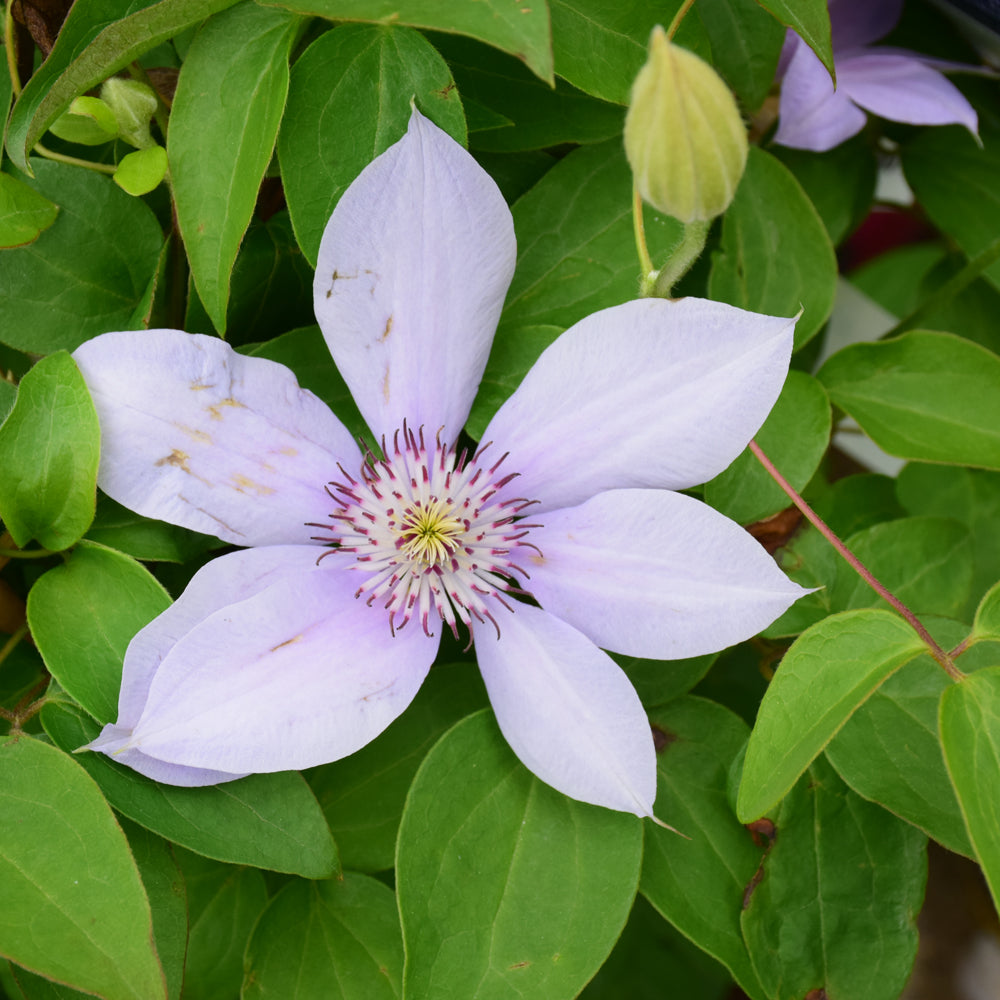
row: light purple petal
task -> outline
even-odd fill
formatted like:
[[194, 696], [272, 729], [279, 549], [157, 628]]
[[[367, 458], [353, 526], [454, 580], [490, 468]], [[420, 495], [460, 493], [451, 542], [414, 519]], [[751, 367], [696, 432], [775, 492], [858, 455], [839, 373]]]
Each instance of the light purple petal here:
[[629, 655], [660, 659], [674, 659], [714, 652], [756, 635], [807, 592], [787, 579], [760, 544], [735, 523], [694, 498], [662, 490], [616, 490], [599, 494], [578, 507], [549, 512], [544, 518], [544, 527], [531, 531], [531, 540], [542, 552], [525, 562], [531, 578], [525, 586], [546, 610], [575, 627], [600, 647]]
[[475, 629], [477, 657], [500, 728], [514, 752], [537, 777], [572, 798], [641, 816], [651, 816], [656, 790], [655, 754], [648, 720], [633, 687], [615, 662], [575, 629], [542, 610], [519, 603], [513, 615], [499, 611], [500, 639], [486, 626]]
[[366, 421], [376, 436], [390, 435], [406, 421], [414, 430], [422, 426], [431, 437], [443, 426], [445, 441], [455, 439], [464, 424], [486, 363], [499, 315], [513, 272], [516, 250], [511, 215], [495, 183], [463, 148], [414, 109], [406, 136], [366, 167], [341, 198], [323, 235], [314, 284], [315, 311], [329, 348]]
[[960, 124], [976, 135], [978, 127], [977, 114], [961, 92], [938, 71], [922, 63], [916, 55], [899, 52], [873, 50], [857, 54], [838, 62], [839, 89], [860, 106], [886, 119], [920, 125]]
[[167, 652], [150, 682], [147, 701], [127, 747], [169, 763], [234, 773], [299, 769], [344, 757], [368, 743], [405, 709], [417, 691], [435, 655], [438, 641], [413, 628], [391, 633], [385, 610], [354, 599], [360, 577], [330, 557], [319, 566], [287, 574], [275, 565], [276, 582], [243, 601], [223, 607], [201, 620]]
[[519, 496], [539, 501], [533, 512], [573, 506], [604, 490], [620, 487], [684, 488], [705, 481], [727, 467], [746, 445], [773, 406], [788, 371], [795, 320], [763, 316], [718, 303], [690, 298], [674, 302], [658, 299], [637, 300], [593, 314], [563, 333], [543, 354], [488, 426], [482, 442], [493, 442], [496, 453], [510, 452], [503, 469], [521, 474], [510, 486]]
[[299, 387], [292, 372], [278, 363], [237, 354], [220, 339], [170, 330], [107, 333], [83, 344], [74, 354], [93, 397], [101, 424], [102, 444], [99, 484], [108, 495], [138, 513], [204, 532], [242, 546], [308, 542], [317, 531], [305, 522], [325, 522], [332, 505], [323, 486], [339, 476], [338, 461], [355, 470], [361, 464], [359, 449], [344, 426], [315, 395]]
[[[865, 113], [853, 104], [842, 88], [835, 91], [829, 73], [807, 45], [801, 44], [795, 48], [782, 80], [779, 113], [779, 125], [773, 140], [776, 144], [819, 152], [833, 148], [862, 129], [866, 121]], [[839, 81], [842, 64], [838, 60], [837, 71]]]
[[[836, 57], [842, 51], [870, 44], [888, 34], [896, 25], [902, 12], [903, 0], [828, 0], [833, 48]], [[839, 78], [839, 62], [837, 68]]]

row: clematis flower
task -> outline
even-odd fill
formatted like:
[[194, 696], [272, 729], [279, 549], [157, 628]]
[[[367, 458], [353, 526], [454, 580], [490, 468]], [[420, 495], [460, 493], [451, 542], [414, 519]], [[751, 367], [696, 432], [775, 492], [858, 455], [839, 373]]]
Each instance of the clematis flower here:
[[862, 130], [866, 122], [866, 110], [889, 120], [919, 125], [961, 124], [975, 135], [978, 130], [978, 115], [958, 89], [937, 69], [969, 69], [973, 68], [934, 60], [909, 51], [871, 46], [895, 27], [902, 10], [903, 0], [828, 0], [837, 86], [814, 52], [792, 30], [788, 31], [780, 65], [784, 70], [780, 96], [779, 125], [773, 141], [781, 145], [821, 152], [831, 149]]
[[641, 300], [598, 312], [569, 329], [549, 347], [491, 421], [478, 451], [455, 446], [475, 396], [516, 259], [512, 219], [497, 187], [466, 151], [414, 110], [406, 136], [369, 165], [342, 196], [322, 239], [314, 287], [316, 313], [326, 341], [382, 453], [359, 447], [339, 420], [282, 365], [235, 353], [220, 339], [169, 330], [107, 333], [82, 345], [75, 355], [98, 408], [103, 444], [99, 482], [106, 493], [137, 512], [214, 535], [246, 548], [214, 559], [196, 574], [176, 603], [135, 636], [125, 656], [118, 718], [90, 745], [148, 776], [177, 785], [207, 785], [251, 773], [304, 768], [344, 757], [368, 743], [408, 706], [434, 661], [443, 629], [471, 637], [500, 728], [518, 756], [540, 778], [575, 799], [650, 816], [657, 782], [651, 731], [635, 690], [605, 650], [643, 657], [678, 658], [715, 651], [757, 633], [802, 594], [748, 534], [709, 507], [675, 491], [716, 475], [736, 457], [770, 411], [786, 375], [795, 321], [752, 314], [713, 302]]

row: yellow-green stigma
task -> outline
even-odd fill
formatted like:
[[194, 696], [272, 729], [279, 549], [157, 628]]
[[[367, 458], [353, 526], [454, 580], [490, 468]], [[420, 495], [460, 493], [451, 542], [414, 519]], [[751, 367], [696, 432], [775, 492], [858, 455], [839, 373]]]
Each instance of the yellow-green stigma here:
[[399, 538], [402, 543], [400, 551], [405, 558], [430, 566], [444, 563], [457, 548], [465, 528], [463, 522], [447, 514], [451, 506], [440, 500], [434, 500], [427, 505], [419, 504], [409, 510], [401, 520]]

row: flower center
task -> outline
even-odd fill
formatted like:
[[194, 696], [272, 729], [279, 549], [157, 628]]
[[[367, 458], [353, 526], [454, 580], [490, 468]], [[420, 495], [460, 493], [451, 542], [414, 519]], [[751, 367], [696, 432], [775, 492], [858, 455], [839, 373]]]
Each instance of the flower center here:
[[500, 631], [493, 614], [495, 601], [513, 611], [502, 593], [527, 593], [515, 584], [514, 574], [528, 575], [517, 561], [519, 547], [537, 548], [525, 540], [533, 526], [520, 520], [521, 513], [532, 501], [506, 496], [505, 488], [517, 475], [498, 473], [506, 454], [490, 466], [479, 463], [488, 445], [471, 457], [437, 441], [428, 447], [422, 430], [416, 434], [404, 425], [388, 448], [383, 440], [384, 459], [367, 450], [358, 478], [339, 467], [346, 481], [329, 483], [327, 491], [339, 508], [329, 515], [336, 525], [313, 525], [332, 531], [332, 536], [314, 539], [338, 546], [323, 554], [353, 553], [357, 559], [350, 568], [368, 574], [355, 596], [366, 595], [369, 606], [379, 600], [388, 611], [390, 630], [400, 629], [415, 615], [429, 636], [434, 614], [458, 636], [457, 623], [490, 622]]

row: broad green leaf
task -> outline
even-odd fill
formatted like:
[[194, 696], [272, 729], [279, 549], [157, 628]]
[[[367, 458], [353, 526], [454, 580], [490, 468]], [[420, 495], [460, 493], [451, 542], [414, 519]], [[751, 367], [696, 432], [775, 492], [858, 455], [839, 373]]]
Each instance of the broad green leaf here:
[[561, 326], [543, 325], [542, 326], [506, 327], [494, 339], [489, 359], [466, 425], [466, 430], [475, 440], [479, 441], [490, 421], [505, 400], [512, 394], [544, 349], [550, 345], [562, 332]]
[[119, 0], [80, 0], [74, 3], [49, 56], [28, 82], [11, 115], [6, 138], [8, 155], [19, 169], [29, 171], [27, 155], [49, 126], [75, 97], [92, 88], [162, 41], [172, 37], [187, 27], [232, 4], [233, 0], [139, 0], [125, 10]]
[[58, 206], [12, 175], [0, 172], [0, 249], [10, 249], [30, 244], [55, 221], [59, 210]]
[[[649, 37], [654, 26], [668, 24], [681, 5], [681, 0], [635, 0], [629, 3], [609, 4], [601, 0], [549, 0], [552, 22], [552, 40], [556, 73], [581, 90], [608, 101], [624, 105], [629, 102], [631, 87], [637, 73], [646, 60]], [[710, 55], [710, 46], [701, 23], [696, 16], [687, 16], [673, 38], [677, 43], [708, 59]]]
[[796, 349], [808, 341], [828, 319], [833, 305], [837, 276], [836, 257], [822, 221], [793, 174], [774, 157], [759, 148], [751, 148], [745, 171], [733, 201], [723, 218], [721, 244], [713, 253], [709, 283], [710, 298], [768, 315], [793, 316], [802, 311], [795, 330]]
[[72, 350], [91, 337], [110, 330], [126, 329], [156, 270], [164, 237], [151, 210], [141, 201], [126, 194], [106, 176], [58, 162], [34, 159], [35, 178], [24, 180], [31, 188], [60, 207], [58, 218], [33, 244], [0, 254], [0, 340], [18, 350], [43, 355], [62, 349]]
[[159, 583], [141, 564], [122, 554], [90, 542], [80, 542], [66, 562], [46, 572], [30, 591], [27, 611], [32, 634], [51, 674], [98, 722], [109, 723], [115, 718], [124, 652], [135, 634], [170, 605], [170, 597]]
[[180, 1000], [188, 926], [186, 889], [182, 873], [165, 841], [127, 820], [119, 819], [120, 823], [127, 837], [129, 846], [138, 869], [149, 901], [152, 914], [154, 938], [167, 983], [169, 1000]]
[[946, 690], [941, 699], [939, 725], [946, 764], [959, 801], [969, 835], [991, 891], [995, 907], [1000, 911], [1000, 665], [972, 674]]
[[754, 967], [770, 1000], [801, 1000], [807, 996], [866, 1000], [897, 1000], [910, 973], [917, 948], [916, 916], [922, 902], [926, 877], [926, 837], [919, 831], [849, 791], [826, 761], [819, 758], [774, 815], [775, 837], [749, 895], [740, 923]]
[[402, 27], [345, 25], [321, 35], [296, 62], [292, 71], [287, 108], [277, 143], [285, 191], [296, 236], [306, 258], [315, 266], [323, 231], [343, 191], [372, 159], [400, 139], [406, 130], [413, 101], [420, 111], [464, 145], [466, 140], [466, 126], [458, 92], [444, 59], [418, 32]]
[[[499, 339], [512, 328], [553, 326], [565, 328], [597, 310], [634, 299], [638, 291], [639, 269], [635, 257], [632, 217], [632, 179], [620, 140], [580, 148], [566, 156], [512, 207], [518, 246], [517, 266], [501, 317]], [[654, 262], [661, 262], [683, 233], [679, 222], [646, 210], [645, 215], [647, 240]], [[519, 356], [527, 352], [519, 345]]]
[[247, 947], [242, 1000], [261, 1000], [278, 996], [284, 1000], [394, 1000], [401, 995], [403, 952], [399, 921], [393, 892], [379, 881], [360, 874], [347, 873], [341, 880], [320, 882], [293, 881], [274, 897], [257, 922]]
[[[795, 489], [801, 490], [813, 476], [829, 444], [831, 421], [830, 405], [823, 387], [812, 377], [802, 372], [790, 371], [781, 393], [766, 421], [755, 436], [761, 448]], [[745, 450], [726, 470], [705, 485], [704, 500], [730, 518], [744, 524], [765, 519], [790, 505], [788, 497], [749, 450]]]
[[767, 10], [782, 24], [796, 32], [816, 54], [833, 77], [834, 67], [829, 15], [826, 0], [758, 0], [761, 6]]
[[971, 589], [972, 597], [976, 598], [985, 593], [1000, 577], [1000, 473], [994, 471], [914, 463], [908, 463], [897, 478], [897, 493], [902, 504], [910, 514], [952, 518], [967, 526], [971, 534], [974, 568]]
[[252, 929], [267, 905], [268, 895], [263, 875], [260, 871], [218, 864], [183, 851], [176, 851], [187, 884], [189, 905], [189, 936], [184, 979], [184, 1000], [217, 1000], [237, 997], [243, 978], [243, 958]]
[[470, 146], [478, 151], [509, 152], [542, 149], [569, 142], [584, 144], [621, 136], [625, 110], [620, 106], [596, 99], [558, 79], [554, 88], [535, 76], [516, 58], [466, 38], [440, 35], [434, 39], [437, 47], [447, 61], [459, 90], [469, 123]]
[[5, 419], [12, 409], [16, 400], [17, 392], [15, 386], [4, 378], [0, 378], [0, 420]]
[[855, 344], [838, 352], [824, 364], [818, 375], [835, 403], [857, 421], [865, 432], [884, 450], [904, 458], [1000, 469], [1000, 357], [980, 346], [950, 334], [914, 331], [884, 342]]
[[372, 872], [393, 868], [398, 828], [407, 793], [420, 763], [443, 732], [460, 719], [489, 703], [478, 671], [472, 663], [436, 664], [411, 706], [376, 739], [351, 756], [310, 770], [305, 775], [325, 814], [336, 840], [343, 868]]
[[456, 724], [426, 757], [410, 790], [399, 833], [397, 853], [397, 887], [406, 953], [404, 995], [423, 1000], [451, 1000], [455, 997], [504, 998], [515, 995], [544, 997], [549, 1000], [575, 997], [607, 957], [625, 922], [635, 893], [641, 859], [642, 826], [636, 817], [577, 802], [551, 789], [528, 772], [509, 749], [490, 715], [482, 711]]
[[[994, 244], [1000, 231], [1000, 195], [994, 182], [1000, 165], [1000, 134], [995, 127], [985, 124], [980, 130], [981, 145], [963, 128], [956, 126], [919, 130], [901, 149], [902, 163], [906, 179], [921, 206], [941, 230], [955, 240], [968, 257], [974, 257]], [[1000, 262], [991, 265], [985, 273], [994, 285], [1000, 285]]]
[[[891, 676], [852, 716], [826, 748], [826, 756], [853, 790], [916, 826], [954, 852], [971, 857], [973, 853], [943, 758], [938, 729], [938, 712], [941, 695], [952, 683], [940, 665], [925, 653]], [[968, 673], [997, 663], [1000, 645], [993, 641], [978, 642], [959, 657], [958, 667]], [[942, 648], [953, 649], [968, 633], [966, 626], [948, 620], [929, 621], [925, 622]]]
[[[313, 878], [327, 878], [339, 871], [336, 849], [318, 803], [298, 772], [252, 775], [238, 781], [197, 788], [185, 788], [153, 782], [100, 753], [80, 753], [78, 761], [94, 779], [114, 808], [135, 822], [169, 840], [205, 857]], [[96, 738], [100, 728], [77, 706], [55, 699], [42, 708], [42, 722], [54, 743], [70, 753]]]
[[754, 0], [700, 0], [695, 9], [709, 38], [715, 67], [732, 88], [748, 111], [755, 111], [761, 106], [773, 83], [785, 35], [783, 27]]
[[686, 839], [658, 827], [648, 826], [640, 890], [666, 919], [698, 946], [724, 964], [751, 997], [763, 998], [763, 991], [752, 968], [739, 926], [744, 893], [761, 861], [762, 851], [734, 815], [725, 792], [730, 766], [750, 732], [744, 722], [717, 703], [689, 696], [654, 710], [651, 715], [657, 748], [657, 784], [656, 815], [691, 839]]
[[124, 835], [96, 786], [68, 755], [23, 733], [0, 744], [0, 873], [0, 953], [33, 972], [111, 1000], [167, 1000], [166, 986], [153, 944], [151, 915], [147, 898]]
[[438, 0], [267, 0], [273, 4], [301, 14], [314, 15], [334, 20], [370, 22], [375, 24], [407, 26], [470, 36], [520, 58], [540, 78], [551, 84], [553, 77], [548, 5], [545, 0], [481, 0], [475, 3], [442, 3]]
[[13, 977], [19, 992], [8, 994], [12, 998], [31, 1000], [82, 1000], [94, 994], [83, 993], [68, 986], [59, 984], [22, 968], [13, 966]]
[[748, 745], [737, 809], [741, 821], [748, 822], [769, 813], [852, 714], [888, 676], [926, 650], [924, 644], [906, 622], [893, 613], [873, 608], [834, 615], [803, 633], [784, 656], [765, 695]]
[[1000, 639], [1000, 583], [997, 583], [985, 594], [977, 610], [974, 625], [974, 635], [978, 638]]
[[0, 516], [18, 547], [35, 538], [43, 548], [61, 552], [76, 542], [86, 531], [94, 517], [100, 438], [98, 418], [83, 378], [69, 354], [61, 351], [40, 361], [21, 380], [15, 405], [0, 430]]
[[706, 675], [717, 659], [718, 653], [676, 660], [655, 660], [618, 654], [610, 654], [628, 677], [644, 705], [648, 708], [662, 705], [688, 692]]
[[288, 90], [290, 49], [298, 30], [300, 19], [286, 12], [241, 2], [209, 19], [197, 33], [183, 64], [171, 110], [168, 150], [178, 222], [196, 287], [217, 331], [224, 334], [233, 264], [252, 215], [262, 179], [273, 152]]
[[218, 539], [164, 522], [146, 518], [113, 501], [104, 494], [99, 494], [96, 515], [86, 536], [87, 540], [118, 551], [137, 560], [180, 563], [188, 561], [220, 544]]
[[138, 197], [153, 191], [163, 180], [166, 174], [168, 163], [166, 150], [162, 146], [154, 145], [128, 154], [120, 161], [113, 177], [114, 182], [131, 196]]
[[875, 151], [865, 134], [860, 134], [830, 150], [820, 153], [774, 145], [768, 150], [791, 171], [816, 209], [834, 246], [840, 244], [868, 214], [873, 201], [878, 173], [878, 164]]

